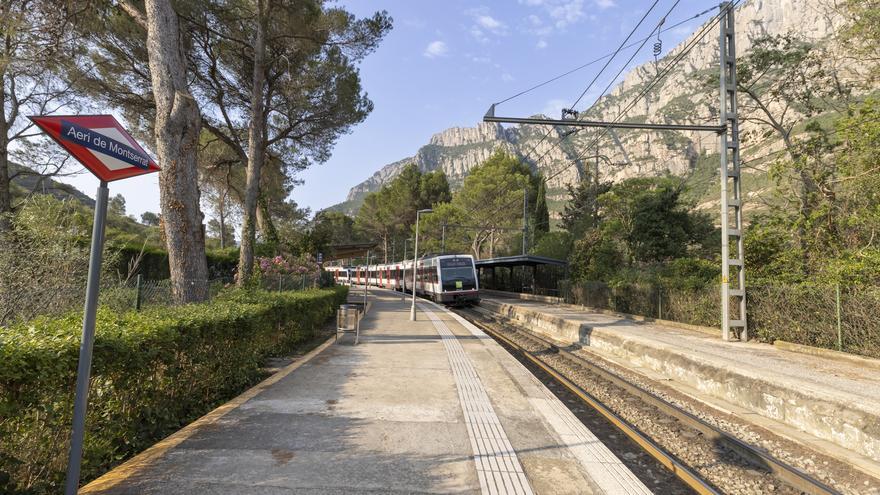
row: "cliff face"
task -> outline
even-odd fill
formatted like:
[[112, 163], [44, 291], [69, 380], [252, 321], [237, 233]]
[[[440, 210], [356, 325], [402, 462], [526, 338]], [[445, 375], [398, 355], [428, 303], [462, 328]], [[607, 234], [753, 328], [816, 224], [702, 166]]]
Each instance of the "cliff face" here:
[[[407, 163], [414, 163], [423, 171], [443, 170], [454, 188], [459, 187], [467, 173], [499, 148], [520, 157], [547, 177], [550, 194], [562, 199], [565, 186], [581, 179], [585, 165], [589, 167], [596, 149], [587, 149], [601, 130], [584, 129], [559, 143], [565, 129], [553, 129], [550, 136], [534, 149], [547, 129], [543, 126], [517, 126], [505, 128], [497, 124], [482, 123], [470, 128], [450, 128], [436, 134], [412, 156], [384, 166], [368, 179], [350, 190], [346, 202], [336, 206], [352, 214], [366, 195], [392, 180]], [[696, 44], [671, 73], [639, 100], [634, 99], [655, 77], [657, 73], [697, 37], [696, 33], [676, 47], [657, 63], [650, 62], [632, 69], [614, 89], [581, 116], [595, 120], [614, 120], [633, 100], [636, 104], [627, 111], [623, 120], [638, 122], [715, 124], [718, 120], [718, 89], [707, 83], [710, 77], [718, 73], [718, 26], [712, 26], [705, 37]], [[671, 173], [683, 176], [694, 172], [700, 158], [718, 152], [717, 136], [710, 133], [661, 131], [656, 132], [619, 130], [617, 134], [619, 144], [609, 135], [600, 140], [599, 152], [610, 159], [599, 164], [599, 173], [604, 179], [616, 181], [635, 176]], [[827, 6], [828, 0], [749, 0], [736, 11], [737, 53], [741, 56], [749, 51], [753, 40], [761, 36], [791, 33], [805, 40], [822, 40], [833, 34], [841, 22]], [[749, 131], [748, 124], [742, 124], [741, 133]]]

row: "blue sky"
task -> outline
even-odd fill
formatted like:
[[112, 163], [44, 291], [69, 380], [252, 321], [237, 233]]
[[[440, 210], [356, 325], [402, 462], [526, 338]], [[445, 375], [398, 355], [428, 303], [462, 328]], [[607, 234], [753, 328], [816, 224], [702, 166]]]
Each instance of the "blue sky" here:
[[[472, 126], [478, 123], [490, 104], [614, 50], [623, 40], [653, 2], [645, 0], [488, 0], [479, 2], [459, 0], [350, 0], [337, 2], [359, 17], [384, 9], [394, 18], [394, 28], [383, 42], [361, 65], [362, 84], [376, 107], [367, 120], [339, 139], [330, 161], [314, 166], [299, 176], [305, 182], [292, 192], [294, 201], [315, 211], [344, 200], [349, 188], [367, 178], [385, 164], [413, 155], [435, 133], [452, 126]], [[543, 112], [558, 116], [561, 107], [570, 106], [600, 69], [603, 61], [498, 107], [498, 115], [521, 116]], [[126, 198], [129, 212], [139, 216], [144, 211], [158, 211], [158, 180], [154, 175], [111, 183], [111, 194], [122, 193]], [[718, 4], [718, 0], [681, 0], [666, 20], [666, 27]], [[577, 107], [582, 110], [593, 101], [632, 52], [626, 50], [612, 63]], [[662, 34], [664, 53], [694, 31], [710, 14]], [[676, 0], [660, 0], [633, 38], [639, 39], [651, 31]], [[67, 180], [92, 196], [98, 183], [87, 173]], [[650, 41], [634, 62], [653, 60]]]

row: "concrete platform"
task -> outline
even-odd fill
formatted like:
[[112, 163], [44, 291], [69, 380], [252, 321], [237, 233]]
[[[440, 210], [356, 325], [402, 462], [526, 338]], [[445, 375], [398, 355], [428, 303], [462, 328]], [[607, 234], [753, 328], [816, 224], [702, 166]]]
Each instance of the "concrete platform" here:
[[159, 493], [165, 494], [408, 493], [570, 493], [645, 494], [651, 492], [524, 367], [480, 330], [434, 303], [419, 302], [418, 322], [409, 322], [409, 302], [389, 291], [371, 291], [369, 311], [362, 322], [360, 345], [348, 334], [335, 344], [331, 341], [251, 390], [85, 487], [80, 493], [124, 494]]
[[[493, 295], [482, 299], [480, 307], [561, 342], [582, 344], [631, 368], [649, 371], [672, 387], [699, 393], [703, 397], [712, 397], [737, 406], [732, 412], [745, 416], [760, 416], [790, 427], [790, 431], [807, 433], [794, 439], [833, 454], [847, 456], [855, 465], [872, 474], [877, 475], [880, 461], [880, 369], [854, 363], [788, 351], [767, 344], [728, 342], [701, 332], [633, 320], [607, 314], [591, 312], [584, 308], [532, 300], [504, 298]], [[774, 424], [751, 419], [763, 426]]]

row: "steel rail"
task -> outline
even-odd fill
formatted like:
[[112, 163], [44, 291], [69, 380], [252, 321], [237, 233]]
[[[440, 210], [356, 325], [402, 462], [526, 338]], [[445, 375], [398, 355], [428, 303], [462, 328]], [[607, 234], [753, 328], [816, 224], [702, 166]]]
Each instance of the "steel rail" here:
[[[553, 342], [516, 327], [508, 322], [502, 322], [526, 338], [548, 347], [563, 357], [587, 369], [684, 424], [698, 431], [710, 440], [722, 443], [756, 466], [770, 471], [775, 477], [801, 492], [812, 495], [840, 495], [838, 491], [757, 447], [748, 444], [715, 426], [646, 390], [622, 377], [560, 347]], [[688, 468], [682, 465], [632, 426], [548, 364], [520, 345], [481, 322], [467, 319], [497, 339], [505, 343], [541, 368], [599, 412], [665, 466], [670, 469], [684, 482], [700, 493], [719, 493]], [[480, 315], [498, 321], [493, 315], [482, 315], [482, 309]]]

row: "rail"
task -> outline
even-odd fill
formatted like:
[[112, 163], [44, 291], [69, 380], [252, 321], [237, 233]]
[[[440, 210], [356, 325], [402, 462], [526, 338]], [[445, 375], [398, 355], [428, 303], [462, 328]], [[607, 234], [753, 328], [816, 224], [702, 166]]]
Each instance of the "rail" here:
[[[518, 333], [549, 348], [554, 352], [598, 375], [686, 425], [700, 432], [708, 438], [722, 443], [755, 465], [767, 468], [773, 476], [799, 491], [812, 495], [831, 495], [839, 492], [792, 466], [776, 458], [759, 448], [746, 443], [715, 426], [657, 396], [637, 385], [560, 347], [548, 340], [511, 326]], [[626, 421], [570, 380], [548, 363], [516, 342], [494, 330], [467, 311], [458, 312], [488, 334], [539, 367], [588, 405], [604, 416], [614, 425], [688, 485], [700, 494], [720, 493], [714, 487], [651, 440]]]

